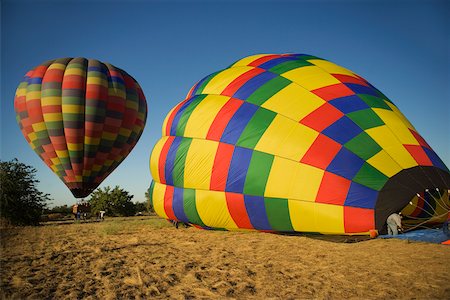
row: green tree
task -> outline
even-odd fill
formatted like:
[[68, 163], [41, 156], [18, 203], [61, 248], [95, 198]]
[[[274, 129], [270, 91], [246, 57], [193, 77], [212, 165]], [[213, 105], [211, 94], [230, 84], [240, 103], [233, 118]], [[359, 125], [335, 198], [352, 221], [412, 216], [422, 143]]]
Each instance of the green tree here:
[[0, 217], [5, 219], [14, 225], [38, 225], [42, 212], [46, 208], [47, 202], [51, 200], [48, 194], [43, 193], [36, 188], [39, 182], [35, 177], [36, 169], [31, 166], [21, 163], [16, 159], [9, 161], [0, 161], [0, 192], [1, 198]]
[[147, 212], [147, 206], [145, 201], [143, 202], [136, 202], [135, 204], [135, 208], [136, 212]]
[[59, 206], [55, 206], [52, 208], [48, 208], [44, 211], [47, 213], [58, 213], [62, 214], [67, 215], [72, 213], [72, 207], [67, 205], [63, 205]]
[[93, 215], [102, 210], [106, 211], [106, 214], [110, 216], [130, 216], [134, 215], [136, 211], [135, 204], [131, 201], [134, 196], [129, 194], [129, 192], [122, 189], [118, 186], [115, 186], [113, 190], [108, 186], [102, 189], [100, 188], [94, 191], [88, 201], [91, 206], [91, 210]]

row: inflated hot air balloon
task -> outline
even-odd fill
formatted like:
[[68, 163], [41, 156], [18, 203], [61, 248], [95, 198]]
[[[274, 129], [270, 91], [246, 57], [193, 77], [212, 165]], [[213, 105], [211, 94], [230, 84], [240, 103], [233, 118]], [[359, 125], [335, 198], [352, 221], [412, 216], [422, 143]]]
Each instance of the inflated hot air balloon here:
[[126, 72], [110, 64], [91, 59], [79, 58], [62, 58], [45, 62], [27, 73], [17, 89], [14, 102], [17, 121], [24, 136], [31, 147], [39, 156], [66, 185], [76, 198], [86, 197], [121, 163], [134, 147], [143, 132], [147, 115], [147, 107], [145, 97], [138, 83]]
[[[388, 216], [418, 202], [412, 199], [427, 189], [442, 196], [450, 186], [450, 173], [446, 166], [393, 103], [377, 89], [355, 73], [326, 60], [304, 54], [285, 54], [281, 55], [257, 55], [244, 58], [225, 69], [205, 77], [193, 87], [186, 98], [169, 112], [163, 124], [163, 137], [155, 144], [151, 157], [150, 166], [153, 179], [149, 190], [155, 211], [161, 217], [193, 224], [203, 228], [228, 229], [251, 229], [280, 232], [315, 232], [333, 234], [367, 234], [375, 229], [382, 230]], [[449, 205], [448, 196], [432, 198], [446, 209], [426, 215], [426, 219], [439, 218], [446, 219]]]

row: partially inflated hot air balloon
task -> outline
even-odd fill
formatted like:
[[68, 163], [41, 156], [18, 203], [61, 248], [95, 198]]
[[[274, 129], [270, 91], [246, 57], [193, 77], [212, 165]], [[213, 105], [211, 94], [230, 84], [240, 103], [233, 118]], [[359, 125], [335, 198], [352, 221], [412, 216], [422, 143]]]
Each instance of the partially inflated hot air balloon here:
[[280, 232], [316, 232], [332, 234], [367, 234], [375, 229], [381, 230], [390, 214], [402, 210], [418, 217], [419, 202], [412, 199], [427, 190], [435, 194], [427, 199], [444, 210], [429, 210], [424, 219], [447, 218], [449, 203], [445, 189], [450, 188], [450, 173], [446, 166], [394, 104], [383, 94], [360, 76], [331, 62], [310, 55], [285, 54], [281, 55], [256, 55], [245, 58], [225, 69], [205, 77], [192, 88], [186, 99], [171, 110], [163, 123], [163, 137], [155, 144], [151, 157], [150, 166], [153, 179], [149, 190], [155, 211], [164, 218], [190, 223], [203, 228], [230, 229], [251, 229]]
[[68, 187], [75, 197], [86, 197], [121, 163], [134, 147], [143, 132], [147, 115], [147, 107], [145, 97], [138, 83], [126, 72], [110, 64], [91, 59], [79, 58], [62, 58], [45, 62], [27, 73], [17, 89], [14, 102], [17, 121], [28, 143], [39, 156]]

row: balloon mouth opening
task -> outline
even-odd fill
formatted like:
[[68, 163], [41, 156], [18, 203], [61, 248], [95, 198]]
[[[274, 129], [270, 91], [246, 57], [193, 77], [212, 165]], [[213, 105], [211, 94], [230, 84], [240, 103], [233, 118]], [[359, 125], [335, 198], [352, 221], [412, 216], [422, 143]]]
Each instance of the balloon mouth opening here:
[[84, 198], [90, 195], [96, 188], [96, 186], [94, 187], [74, 188], [70, 189], [72, 193], [75, 198]]
[[433, 166], [418, 166], [403, 170], [389, 179], [380, 192], [375, 207], [375, 228], [382, 234], [387, 233], [386, 222], [389, 215], [401, 212], [403, 217], [402, 224], [406, 230], [411, 230], [423, 228], [428, 228], [440, 223], [446, 218], [448, 218], [450, 203], [448, 196], [448, 190], [450, 187], [450, 173]]
[[431, 188], [426, 188], [426, 189], [419, 191], [407, 204], [401, 211], [400, 213], [403, 217], [402, 223], [403, 223], [406, 230], [409, 230], [425, 228], [433, 228], [438, 227], [448, 220], [450, 209], [450, 203], [449, 194], [447, 189]]

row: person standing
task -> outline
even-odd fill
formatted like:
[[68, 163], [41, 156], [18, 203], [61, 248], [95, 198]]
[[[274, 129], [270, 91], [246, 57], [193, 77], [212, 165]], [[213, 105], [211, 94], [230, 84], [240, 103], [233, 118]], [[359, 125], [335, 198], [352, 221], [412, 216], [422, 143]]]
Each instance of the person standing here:
[[77, 215], [78, 211], [78, 205], [76, 204], [72, 206], [72, 213], [74, 216], [75, 220], [79, 219], [77, 218], [78, 214]]

